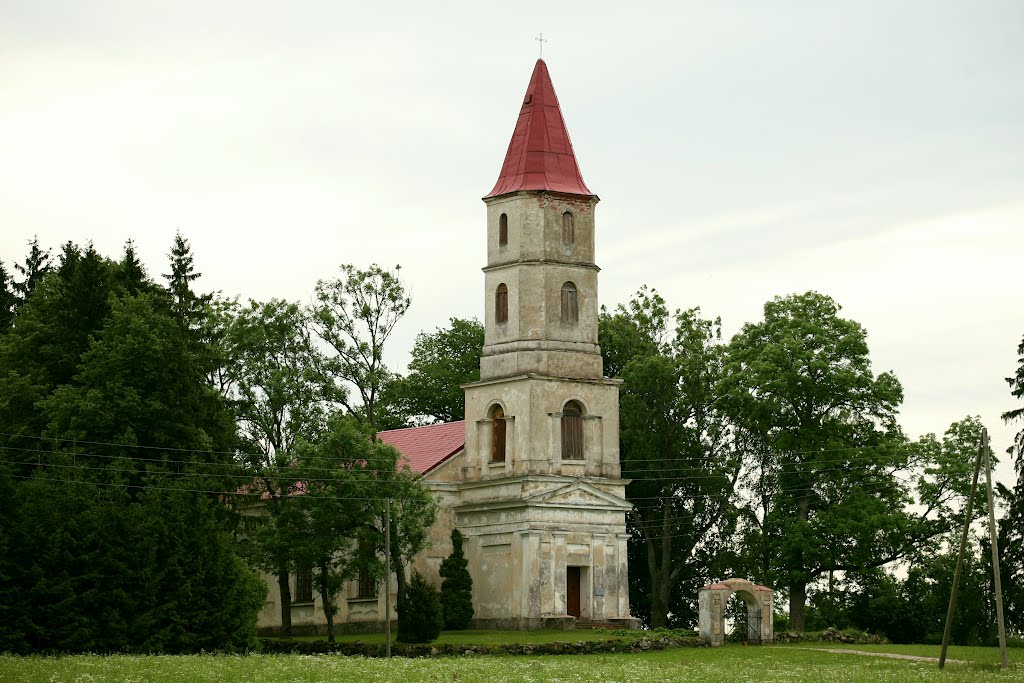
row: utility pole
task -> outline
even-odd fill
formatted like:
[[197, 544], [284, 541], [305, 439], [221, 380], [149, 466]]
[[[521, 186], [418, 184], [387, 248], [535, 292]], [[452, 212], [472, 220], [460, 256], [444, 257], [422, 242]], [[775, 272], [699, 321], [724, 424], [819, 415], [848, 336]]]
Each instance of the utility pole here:
[[982, 437], [982, 447], [985, 457], [987, 492], [987, 498], [989, 510], [989, 526], [991, 547], [998, 634], [1001, 656], [1001, 665], [1004, 669], [1008, 667], [1002, 599], [1001, 582], [996, 522], [995, 524], [994, 500], [991, 473], [991, 461], [987, 430], [983, 428]]
[[969, 497], [967, 501], [965, 519], [951, 591], [951, 595], [947, 613], [939, 661], [939, 668], [943, 670], [946, 657], [951, 631], [952, 624], [962, 567], [972, 516], [972, 508], [978, 481], [982, 455], [985, 447], [979, 447], [976, 459], [972, 483]]
[[385, 621], [386, 643], [386, 657], [390, 658], [391, 654], [391, 580], [390, 526], [391, 508], [391, 499], [390, 497], [386, 499], [385, 532], [385, 557], [386, 561], [385, 582]]

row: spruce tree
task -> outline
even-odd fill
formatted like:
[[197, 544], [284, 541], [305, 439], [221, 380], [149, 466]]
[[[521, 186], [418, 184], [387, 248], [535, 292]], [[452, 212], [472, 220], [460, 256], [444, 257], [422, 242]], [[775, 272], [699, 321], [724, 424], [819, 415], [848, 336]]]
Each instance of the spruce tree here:
[[15, 293], [13, 280], [9, 275], [4, 267], [2, 261], [0, 261], [0, 333], [2, 333], [12, 326], [14, 315], [14, 310], [17, 303], [17, 297]]
[[19, 295], [21, 304], [27, 300], [37, 286], [52, 268], [50, 263], [51, 255], [50, 250], [43, 251], [39, 244], [38, 236], [34, 236], [29, 243], [30, 250], [24, 265], [15, 263], [15, 269], [25, 278], [19, 283], [15, 283], [14, 287]]
[[468, 628], [473, 617], [472, 592], [472, 579], [468, 569], [468, 563], [463, 550], [463, 537], [459, 529], [453, 529], [451, 535], [452, 553], [441, 562], [440, 573], [442, 578], [441, 595], [445, 629], [450, 630], [460, 630]]

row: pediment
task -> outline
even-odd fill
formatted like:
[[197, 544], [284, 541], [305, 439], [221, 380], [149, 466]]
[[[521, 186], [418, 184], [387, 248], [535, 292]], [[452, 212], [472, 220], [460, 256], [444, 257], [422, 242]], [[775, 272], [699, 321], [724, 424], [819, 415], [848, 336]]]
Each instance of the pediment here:
[[633, 506], [627, 500], [606, 492], [596, 487], [581, 481], [577, 481], [545, 491], [539, 492], [525, 498], [523, 502], [533, 505], [597, 508], [627, 511], [631, 510]]

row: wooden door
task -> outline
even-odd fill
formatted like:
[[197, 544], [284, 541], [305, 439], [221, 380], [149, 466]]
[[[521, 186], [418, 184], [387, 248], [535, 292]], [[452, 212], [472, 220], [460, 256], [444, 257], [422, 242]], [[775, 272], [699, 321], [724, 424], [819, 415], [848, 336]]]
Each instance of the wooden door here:
[[569, 566], [567, 569], [567, 614], [578, 619], [581, 617], [581, 568], [577, 566]]

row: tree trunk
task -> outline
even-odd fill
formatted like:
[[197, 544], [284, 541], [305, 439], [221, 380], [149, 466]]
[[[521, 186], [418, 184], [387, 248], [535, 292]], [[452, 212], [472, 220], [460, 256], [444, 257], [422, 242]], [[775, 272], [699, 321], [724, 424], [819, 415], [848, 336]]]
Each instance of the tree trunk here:
[[335, 643], [334, 620], [334, 616], [338, 609], [335, 603], [336, 595], [332, 589], [333, 584], [329, 575], [329, 563], [325, 561], [321, 561], [318, 566], [317, 583], [322, 602], [322, 608], [326, 619], [328, 642]]
[[280, 566], [278, 573], [278, 581], [280, 593], [281, 621], [281, 633], [282, 637], [291, 637], [292, 633], [291, 614], [291, 597], [289, 581], [289, 572], [285, 566]]
[[652, 577], [651, 584], [651, 628], [663, 628], [667, 627], [667, 614], [669, 607], [669, 592], [665, 584], [664, 577]]
[[[795, 561], [790, 568], [790, 572], [796, 572], [801, 578], [790, 580], [790, 593], [789, 597], [790, 607], [790, 631], [803, 632], [806, 628], [806, 579], [802, 578], [804, 573], [804, 560], [802, 551], [796, 551], [795, 556]], [[797, 519], [802, 523], [806, 523], [809, 515], [810, 501], [810, 489], [797, 501]]]
[[325, 607], [324, 611], [327, 625], [327, 634], [329, 643], [335, 643], [334, 618], [335, 609], [332, 609], [335, 596], [328, 591], [324, 591], [321, 595], [325, 605], [331, 605]]
[[790, 591], [789, 599], [790, 603], [790, 616], [789, 627], [791, 631], [802, 632], [805, 630], [806, 622], [806, 582], [801, 581], [799, 582], [791, 582], [789, 587]]
[[402, 557], [395, 553], [393, 556], [394, 569], [396, 576], [397, 587], [395, 604], [400, 605], [405, 591], [406, 583], [404, 568], [404, 563]]
[[661, 523], [659, 533], [661, 538], [647, 541], [648, 561], [651, 589], [651, 628], [667, 628], [667, 618], [671, 588], [671, 559], [672, 537], [669, 529], [670, 509], [669, 505], [663, 505]]

